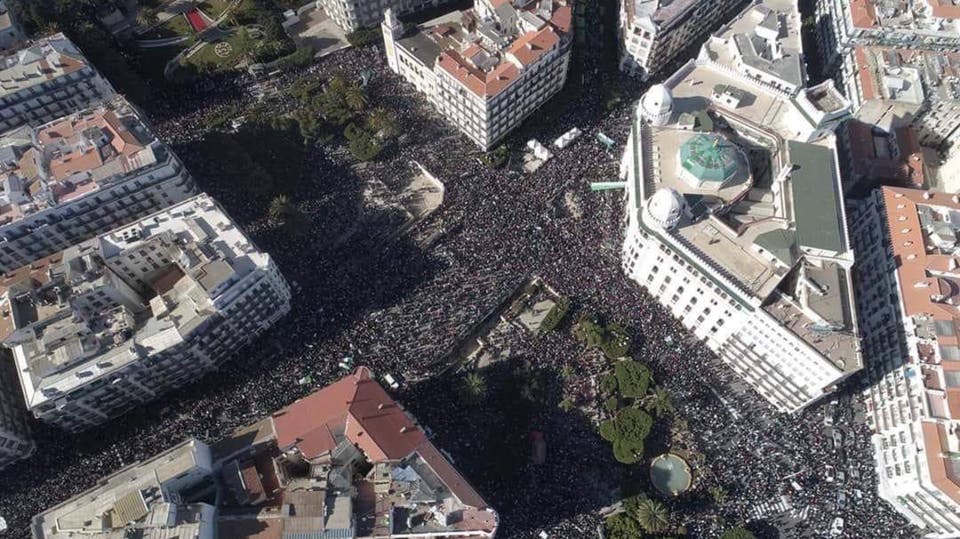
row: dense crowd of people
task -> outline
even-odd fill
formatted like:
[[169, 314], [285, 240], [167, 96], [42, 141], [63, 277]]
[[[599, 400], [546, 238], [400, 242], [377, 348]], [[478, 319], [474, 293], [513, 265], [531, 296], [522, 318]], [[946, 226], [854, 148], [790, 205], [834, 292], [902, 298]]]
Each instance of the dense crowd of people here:
[[[278, 97], [264, 103], [273, 114], [283, 115], [296, 105], [284, 92], [301, 75], [328, 77], [338, 71], [356, 79], [365, 67], [377, 72], [367, 89], [374, 101], [395, 113], [402, 128], [401, 141], [380, 160], [365, 167], [350, 167], [336, 145], [311, 148], [294, 199], [311, 224], [309, 231], [293, 240], [264, 218], [264, 206], [221, 174], [217, 162], [199, 152], [211, 113], [252, 105], [265, 85], [244, 75], [220, 75], [185, 90], [158, 90], [147, 111], [159, 136], [173, 147], [204, 189], [214, 195], [257, 243], [274, 258], [294, 289], [293, 311], [276, 328], [218, 372], [94, 431], [76, 435], [37, 425], [38, 452], [30, 459], [0, 473], [0, 513], [11, 526], [9, 537], [26, 536], [30, 516], [91, 486], [115, 469], [155, 454], [189, 436], [211, 441], [343, 376], [342, 359], [412, 380], [428, 380], [446, 370], [451, 350], [531, 274], [573, 299], [578, 312], [594, 311], [625, 323], [635, 336], [634, 357], [651, 365], [658, 381], [670, 390], [678, 415], [686, 420], [704, 457], [701, 484], [722, 486], [731, 493], [724, 502], [704, 504], [702, 495], [667, 500], [677, 521], [694, 537], [712, 537], [728, 523], [749, 520], [753, 506], [789, 493], [794, 507], [811, 506], [808, 516], [793, 528], [808, 537], [824, 537], [835, 515], [846, 519], [845, 537], [888, 538], [910, 535], [904, 521], [878, 500], [867, 433], [850, 418], [837, 418], [851, 444], [835, 450], [823, 433], [822, 406], [796, 416], [779, 416], [756, 394], [743, 390], [712, 354], [621, 272], [619, 252], [623, 223], [621, 192], [587, 194], [588, 182], [616, 179], [620, 157], [594, 140], [600, 131], [623, 145], [629, 128], [631, 104], [643, 90], [637, 82], [625, 85], [629, 95], [623, 104], [608, 111], [602, 87], [621, 83], [615, 74], [586, 72], [577, 102], [565, 104], [561, 95], [507, 141], [515, 150], [534, 135], [545, 145], [576, 125], [583, 136], [531, 175], [518, 172], [516, 152], [506, 169], [492, 169], [479, 162], [479, 149], [443, 121], [414, 91], [389, 73], [378, 48], [344, 50], [299, 73], [273, 78]], [[536, 420], [548, 439], [547, 463], [524, 475], [502, 476], [477, 441], [501, 427], [496, 424], [463, 424], [461, 412], [435, 393], [436, 384], [407, 382], [397, 396], [429, 427], [473, 484], [501, 514], [501, 537], [535, 537], [544, 530], [551, 538], [595, 537], [602, 522], [596, 511], [615, 500], [623, 471], [588, 421], [569, 421], [558, 411]], [[362, 205], [362, 187], [374, 179], [396, 189], [409, 177], [415, 160], [445, 183], [445, 203], [408, 234], [384, 243], [384, 222], [365, 213], [378, 211]], [[540, 337], [518, 337], [514, 352], [540, 369], [570, 368], [578, 385], [596, 370], [567, 330]], [[861, 469], [857, 479], [826, 481], [824, 469]], [[575, 216], [563, 202], [567, 192], [579, 193], [579, 209]], [[845, 509], [837, 508], [837, 492], [843, 490], [850, 501]], [[791, 473], [801, 489], [790, 487]]]

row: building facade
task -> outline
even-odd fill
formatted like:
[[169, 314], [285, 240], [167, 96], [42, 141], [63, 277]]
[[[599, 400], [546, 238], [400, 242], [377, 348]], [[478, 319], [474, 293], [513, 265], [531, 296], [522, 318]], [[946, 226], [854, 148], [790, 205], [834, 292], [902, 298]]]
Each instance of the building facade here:
[[96, 487], [53, 507], [34, 517], [30, 527], [34, 539], [50, 539], [71, 537], [110, 538], [123, 536], [128, 526], [136, 529], [135, 534], [144, 539], [160, 539], [174, 537], [178, 539], [216, 539], [217, 507], [202, 497], [212, 492], [215, 479], [211, 448], [198, 440], [188, 440], [144, 461], [133, 464], [101, 480]]
[[117, 97], [108, 102], [37, 127], [24, 126], [0, 136], [0, 179], [3, 189], [0, 199], [0, 271], [8, 272], [93, 237], [101, 233], [182, 201], [197, 193], [193, 178], [174, 154], [151, 133], [135, 109], [122, 98]]
[[[854, 259], [847, 232], [833, 131], [850, 107], [830, 84], [806, 89], [801, 62], [796, 6], [778, 0], [752, 5], [705, 44], [698, 59], [690, 62], [661, 85], [653, 86], [638, 104], [620, 171], [626, 184], [627, 222], [622, 261], [625, 273], [650, 293], [751, 386], [781, 412], [796, 412], [835, 388], [837, 383], [862, 368], [850, 272]], [[769, 23], [780, 38], [771, 46], [754, 48], [761, 55], [747, 58], [741, 46], [743, 41], [761, 41]], [[756, 68], [745, 72], [736, 66], [747, 61]], [[797, 84], [774, 84], [775, 79]]]
[[0, 469], [21, 459], [29, 457], [35, 449], [35, 444], [31, 436], [28, 421], [28, 415], [24, 407], [23, 401], [16, 389], [18, 385], [16, 371], [8, 352], [0, 354]]
[[897, 48], [858, 45], [842, 56], [834, 75], [851, 104], [854, 117], [864, 123], [876, 126], [889, 133], [900, 127], [910, 126], [915, 130], [921, 146], [937, 148], [949, 143], [957, 136], [960, 123], [960, 53], [923, 49]]
[[477, 0], [473, 9], [449, 14], [406, 31], [393, 12], [388, 10], [382, 26], [388, 65], [427, 97], [441, 115], [485, 150], [493, 147], [562, 88], [566, 80], [572, 36], [572, 11], [570, 5], [559, 1], [522, 2], [506, 0]]
[[77, 111], [91, 107], [113, 96], [115, 92], [112, 87], [85, 58], [76, 46], [62, 34], [56, 34], [35, 41], [25, 48], [9, 53], [0, 59], [0, 133], [25, 125], [39, 126]]
[[747, 4], [744, 0], [621, 0], [619, 13], [620, 69], [631, 75], [646, 79], [663, 69], [681, 52], [722, 25]]
[[27, 407], [38, 419], [75, 432], [99, 424], [211, 372], [289, 312], [290, 291], [269, 255], [258, 250], [210, 196], [201, 195], [6, 274], [0, 304], [3, 308], [2, 331], [5, 345], [13, 351]]
[[449, 2], [449, 0], [365, 0], [358, 2], [353, 2], [346, 0], [316, 0], [317, 7], [322, 8], [335, 23], [346, 32], [350, 32], [363, 28], [376, 28], [384, 19], [384, 12], [389, 9], [398, 15], [410, 14], [441, 6]]
[[493, 538], [499, 525], [499, 517], [425, 434], [423, 428], [374, 380], [371, 371], [362, 367], [338, 381], [209, 446], [191, 439], [153, 458], [131, 466], [99, 482], [98, 486], [33, 517], [32, 532], [34, 539], [55, 539], [82, 536], [94, 539], [114, 539], [131, 530], [142, 539], [178, 539], [351, 538], [404, 539]]
[[960, 339], [956, 327], [960, 273], [957, 269], [960, 199], [954, 195], [906, 188], [882, 187], [854, 205], [851, 215], [853, 236], [860, 258], [857, 265], [858, 299], [866, 367], [870, 385], [864, 395], [877, 469], [879, 495], [914, 524], [925, 529], [927, 537], [944, 538], [960, 536], [960, 378]]
[[960, 7], [950, 0], [927, 0], [911, 2], [896, 0], [816, 0], [817, 33], [822, 64], [829, 70], [841, 62], [843, 57], [856, 46], [869, 45], [897, 48], [922, 49], [943, 52], [956, 51], [960, 46]]

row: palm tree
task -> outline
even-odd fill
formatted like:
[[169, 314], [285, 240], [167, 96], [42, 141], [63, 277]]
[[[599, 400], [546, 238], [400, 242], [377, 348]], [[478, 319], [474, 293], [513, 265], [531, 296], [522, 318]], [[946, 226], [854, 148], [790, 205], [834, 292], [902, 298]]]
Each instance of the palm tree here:
[[477, 371], [469, 372], [464, 379], [464, 388], [467, 400], [471, 402], [477, 402], [483, 397], [486, 392], [486, 383], [484, 377]]
[[344, 103], [351, 109], [357, 112], [362, 111], [365, 107], [367, 103], [367, 96], [359, 86], [355, 84], [347, 84], [343, 90], [343, 94]]
[[672, 414], [674, 410], [669, 392], [664, 388], [657, 385], [645, 399], [645, 407], [647, 411], [653, 413], [659, 417]]
[[658, 501], [648, 498], [644, 498], [637, 503], [635, 517], [643, 529], [650, 533], [660, 533], [666, 531], [670, 524], [670, 516], [666, 507]]
[[574, 369], [569, 365], [564, 365], [561, 369], [560, 374], [562, 379], [566, 381], [574, 377], [575, 373]]
[[289, 209], [289, 198], [285, 195], [281, 194], [273, 199], [270, 204], [268, 210], [268, 219], [274, 223], [282, 221], [284, 216], [286, 215]]

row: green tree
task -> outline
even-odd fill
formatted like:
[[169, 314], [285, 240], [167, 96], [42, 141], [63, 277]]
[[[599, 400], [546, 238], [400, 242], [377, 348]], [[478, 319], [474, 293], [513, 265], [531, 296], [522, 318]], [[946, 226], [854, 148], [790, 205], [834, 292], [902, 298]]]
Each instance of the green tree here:
[[736, 527], [727, 530], [721, 535], [721, 539], [755, 539], [755, 535], [748, 530], [742, 527]]
[[641, 363], [631, 360], [624, 360], [615, 364], [615, 373], [621, 395], [628, 398], [639, 398], [646, 395], [652, 377], [649, 369]]
[[565, 412], [569, 412], [571, 410], [575, 407], [575, 403], [567, 397], [559, 403], [559, 407]]
[[650, 393], [645, 399], [644, 406], [647, 411], [653, 413], [658, 417], [662, 417], [673, 414], [674, 409], [669, 392], [661, 386], [655, 386]]
[[599, 386], [601, 394], [606, 395], [610, 395], [617, 391], [617, 376], [613, 373], [607, 373], [600, 377]]
[[346, 105], [355, 112], [359, 112], [363, 111], [367, 103], [367, 97], [363, 89], [358, 84], [348, 84], [343, 91], [343, 100]]
[[735, 528], [731, 528], [723, 533], [720, 537], [720, 539], [755, 539], [755, 536], [748, 529], [741, 527], [737, 527]]
[[605, 526], [605, 535], [607, 539], [637, 539], [643, 536], [638, 521], [626, 513], [620, 513], [606, 519]]
[[575, 376], [575, 372], [573, 368], [569, 365], [564, 365], [560, 371], [560, 375], [563, 380], [568, 381]]
[[487, 390], [486, 381], [482, 374], [477, 371], [472, 371], [464, 377], [463, 383], [464, 395], [467, 401], [472, 403], [476, 403], [482, 400], [485, 395]]
[[602, 437], [612, 443], [615, 459], [622, 463], [631, 464], [637, 462], [643, 455], [645, 439], [649, 434], [653, 424], [652, 418], [644, 412], [636, 408], [627, 408], [620, 411], [617, 416], [600, 424], [600, 433]]
[[634, 516], [642, 528], [649, 533], [663, 533], [670, 527], [670, 515], [668, 510], [661, 502], [648, 498], [643, 498], [638, 502]]

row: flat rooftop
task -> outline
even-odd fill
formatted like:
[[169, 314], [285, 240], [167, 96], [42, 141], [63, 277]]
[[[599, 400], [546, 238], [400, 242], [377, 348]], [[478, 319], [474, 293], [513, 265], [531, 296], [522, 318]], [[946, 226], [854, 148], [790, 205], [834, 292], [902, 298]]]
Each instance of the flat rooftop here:
[[[642, 198], [638, 197], [638, 212], [657, 231], [654, 195], [667, 188], [682, 197], [684, 212], [671, 230], [657, 233], [695, 253], [707, 272], [723, 278], [722, 283], [733, 283], [749, 304], [759, 305], [838, 367], [851, 372], [861, 368], [850, 269], [854, 260], [848, 239], [833, 137], [826, 137], [813, 142], [805, 142], [816, 127], [791, 94], [765, 91], [750, 79], [736, 77], [720, 67], [691, 61], [663, 83], [670, 94], [672, 109], [669, 121], [662, 127], [638, 121], [636, 133], [640, 134]], [[715, 141], [707, 159], [694, 159], [714, 167], [701, 177], [689, 173], [703, 167], [690, 167], [689, 141], [704, 134]], [[766, 3], [749, 8], [743, 16], [759, 18]], [[735, 148], [720, 160], [720, 146]], [[736, 162], [736, 169], [727, 163], [719, 175], [717, 162]], [[702, 181], [720, 176], [729, 178], [723, 183]], [[775, 0], [769, 4], [777, 6], [787, 3]], [[824, 108], [834, 96], [825, 96]]]
[[[173, 537], [188, 539], [198, 537], [201, 524], [201, 513], [196, 506], [181, 505], [165, 498], [162, 485], [178, 476], [202, 467], [204, 446], [198, 442], [189, 440], [146, 460], [126, 467], [101, 480], [97, 486], [34, 517], [33, 524], [33, 536], [42, 539], [51, 539], [81, 536], [108, 539], [128, 537], [124, 530], [129, 522], [138, 521], [139, 537], [154, 539]], [[162, 529], [166, 534], [155, 534]]]
[[[231, 285], [270, 260], [266, 254], [259, 252], [208, 195], [200, 196], [5, 275], [0, 291], [3, 338], [14, 351], [27, 403], [31, 408], [60, 396], [187, 339], [208, 319], [217, 315], [216, 299], [230, 290]], [[126, 261], [136, 259], [142, 264], [154, 263], [155, 268], [142, 280], [125, 275]]]
[[15, 93], [76, 72], [87, 66], [86, 60], [74, 44], [61, 33], [58, 33], [35, 41], [28, 47], [12, 52], [0, 58], [0, 97], [4, 97]]
[[767, 0], [749, 7], [715, 34], [703, 47], [714, 61], [732, 68], [737, 65], [737, 58], [745, 65], [796, 86], [801, 86], [805, 83], [802, 62], [802, 46], [800, 32], [800, 17], [794, 0]]
[[133, 107], [122, 98], [117, 97], [103, 105], [68, 116], [37, 128], [25, 126], [0, 136], [0, 225], [8, 224], [40, 211], [82, 198], [103, 188], [121, 182], [166, 159], [166, 150], [149, 131]]

